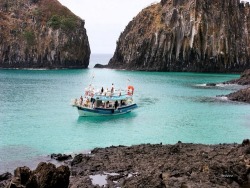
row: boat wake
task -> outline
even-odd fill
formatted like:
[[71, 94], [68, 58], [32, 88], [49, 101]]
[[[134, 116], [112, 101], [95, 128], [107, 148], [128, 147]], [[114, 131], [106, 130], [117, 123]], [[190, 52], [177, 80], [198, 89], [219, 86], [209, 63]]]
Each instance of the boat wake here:
[[138, 105], [141, 106], [141, 107], [150, 105], [155, 104], [160, 100], [157, 98], [143, 97], [145, 98], [140, 98], [138, 101]]
[[217, 102], [226, 103], [224, 102], [228, 103], [232, 103], [234, 101], [231, 101], [227, 98], [229, 97], [223, 96], [218, 96], [214, 97], [200, 97], [195, 99], [195, 102], [206, 103], [219, 103]]

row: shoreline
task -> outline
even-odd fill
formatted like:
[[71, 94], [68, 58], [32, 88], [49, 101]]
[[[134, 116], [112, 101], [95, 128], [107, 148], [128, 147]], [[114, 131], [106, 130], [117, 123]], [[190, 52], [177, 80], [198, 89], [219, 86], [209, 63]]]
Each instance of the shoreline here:
[[[65, 187], [85, 187], [102, 186], [104, 181], [105, 185], [111, 187], [136, 187], [140, 186], [153, 187], [179, 187], [183, 186], [190, 187], [210, 187], [214, 186], [231, 187], [229, 186], [238, 187], [250, 186], [250, 143], [249, 139], [245, 139], [241, 144], [235, 143], [229, 143], [209, 145], [178, 142], [172, 145], [154, 144], [144, 144], [129, 146], [112, 146], [104, 148], [95, 148], [88, 154], [79, 153], [73, 159], [64, 161], [70, 169], [69, 184]], [[12, 177], [0, 182], [0, 188], [3, 183], [6, 185], [18, 177]], [[38, 172], [37, 169], [30, 174]], [[40, 166], [46, 166], [43, 162]]]

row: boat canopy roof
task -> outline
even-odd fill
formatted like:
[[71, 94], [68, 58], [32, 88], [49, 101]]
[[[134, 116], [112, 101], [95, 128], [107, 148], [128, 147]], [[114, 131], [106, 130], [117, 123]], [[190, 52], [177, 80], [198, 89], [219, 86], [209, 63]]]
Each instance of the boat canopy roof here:
[[104, 95], [99, 95], [95, 94], [92, 98], [96, 99], [94, 100], [109, 101], [124, 100], [126, 100], [130, 98], [132, 98], [132, 96], [128, 95], [119, 95], [121, 96], [117, 95], [106, 96]]

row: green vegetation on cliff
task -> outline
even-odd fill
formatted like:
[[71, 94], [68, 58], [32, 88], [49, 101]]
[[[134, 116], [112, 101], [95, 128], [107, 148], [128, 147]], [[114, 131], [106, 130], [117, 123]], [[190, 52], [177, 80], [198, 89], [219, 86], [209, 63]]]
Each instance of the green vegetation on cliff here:
[[60, 28], [64, 30], [64, 31], [68, 31], [73, 30], [75, 29], [77, 25], [77, 21], [75, 17], [67, 17], [55, 15], [53, 15], [48, 22], [48, 26], [52, 27], [54, 29], [58, 29]]

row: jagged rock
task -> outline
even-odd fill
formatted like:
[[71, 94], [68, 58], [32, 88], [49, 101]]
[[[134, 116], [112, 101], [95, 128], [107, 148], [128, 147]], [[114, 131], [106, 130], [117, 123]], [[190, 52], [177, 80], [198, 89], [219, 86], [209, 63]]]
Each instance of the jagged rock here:
[[250, 103], [250, 86], [249, 88], [243, 89], [240, 90], [235, 92], [228, 95], [225, 96], [227, 96], [229, 100], [235, 101], [244, 102]]
[[[98, 148], [91, 152], [91, 157], [78, 163], [72, 164], [71, 168], [72, 172], [78, 172], [72, 174], [69, 187], [75, 188], [78, 187], [95, 187], [90, 180], [90, 175], [94, 175], [110, 173], [107, 177], [107, 187], [157, 187], [161, 188], [168, 187], [249, 187], [250, 183], [250, 170], [249, 172], [250, 163], [249, 146], [246, 141], [243, 141], [244, 144], [228, 144], [210, 145], [178, 143], [174, 145], [150, 144], [145, 144], [128, 147], [124, 146], [119, 147]], [[117, 174], [111, 175], [115, 172]]]
[[14, 172], [14, 177], [18, 177], [18, 181], [19, 180], [21, 185], [26, 185], [31, 175], [31, 170], [27, 167], [18, 167]]
[[67, 188], [69, 184], [69, 178], [70, 174], [69, 167], [65, 166], [61, 166], [57, 168], [56, 168], [54, 164], [48, 163], [40, 163], [34, 172], [35, 173], [37, 178], [37, 182], [40, 187], [61, 188]]
[[85, 22], [71, 12], [65, 7], [60, 4], [57, 0], [23, 0], [13, 1], [1, 0], [0, 5], [0, 68], [82, 68], [87, 68], [89, 64], [90, 49], [85, 27], [84, 29]]
[[127, 26], [117, 42], [116, 50], [108, 65], [109, 68], [136, 70], [155, 71], [181, 71], [204, 72], [241, 72], [250, 67], [250, 38], [249, 34], [250, 26], [250, 8], [249, 3], [241, 2], [238, 0], [208, 0], [188, 0], [184, 1], [176, 0], [162, 0], [160, 3], [154, 4], [142, 10]]
[[[188, 144], [180, 142], [174, 145], [152, 144], [144, 144], [132, 146], [113, 146], [105, 148], [96, 148], [89, 154], [80, 154], [75, 157], [75, 163], [71, 163], [71, 177], [68, 167], [63, 166], [56, 168], [54, 164], [40, 163], [35, 171], [31, 171], [26, 167], [18, 168], [15, 172], [15, 177], [12, 178], [12, 182], [8, 186], [8, 188], [15, 188], [19, 187], [26, 188], [64, 188], [68, 187], [73, 188], [82, 187], [91, 188], [100, 186], [93, 184], [91, 176], [97, 175], [96, 179], [101, 175], [105, 175], [107, 182], [105, 187], [160, 187], [158, 188], [172, 187], [250, 187], [250, 168], [249, 139], [245, 139], [241, 144], [222, 144], [214, 145]], [[20, 184], [22, 178], [25, 185]]]
[[6, 188], [9, 183], [10, 183], [12, 176], [12, 174], [8, 172], [5, 173], [0, 175], [0, 188]]
[[246, 85], [250, 85], [250, 69], [248, 69], [244, 71], [241, 75], [239, 79], [229, 80], [231, 81], [224, 82], [224, 84], [233, 84]]
[[0, 181], [2, 181], [10, 179], [12, 176], [12, 174], [8, 172], [1, 174], [0, 177]]
[[65, 166], [61, 166], [57, 168], [54, 164], [48, 163], [49, 164], [41, 162], [37, 167], [36, 170], [32, 171], [27, 167], [20, 167], [15, 170], [14, 175], [14, 176], [8, 186], [8, 188], [67, 188], [69, 184], [69, 178], [70, 174], [69, 167]]
[[242, 143], [242, 146], [249, 145], [250, 145], [250, 140], [248, 139], [244, 139]]
[[72, 165], [78, 164], [78, 163], [82, 162], [83, 158], [83, 154], [79, 154], [75, 156], [72, 161], [71, 164]]
[[72, 159], [72, 156], [71, 155], [61, 154], [51, 154], [51, 158], [59, 161], [63, 161], [67, 160]]
[[250, 147], [249, 147], [245, 150], [245, 154], [250, 154]]

